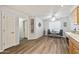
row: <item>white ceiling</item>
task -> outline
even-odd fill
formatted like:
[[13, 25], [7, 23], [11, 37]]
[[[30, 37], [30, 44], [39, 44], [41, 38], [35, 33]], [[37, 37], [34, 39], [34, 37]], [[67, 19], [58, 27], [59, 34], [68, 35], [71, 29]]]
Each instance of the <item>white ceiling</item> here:
[[8, 7], [12, 8], [19, 11], [27, 14], [28, 15], [32, 16], [45, 17], [43, 18], [50, 16], [55, 16], [57, 18], [64, 17], [70, 14], [75, 6], [73, 5], [66, 5], [62, 7], [59, 5], [8, 5]]
[[61, 7], [57, 13], [55, 15], [56, 18], [59, 18], [69, 16], [70, 13], [74, 10], [76, 6], [72, 5], [66, 5], [62, 7]]

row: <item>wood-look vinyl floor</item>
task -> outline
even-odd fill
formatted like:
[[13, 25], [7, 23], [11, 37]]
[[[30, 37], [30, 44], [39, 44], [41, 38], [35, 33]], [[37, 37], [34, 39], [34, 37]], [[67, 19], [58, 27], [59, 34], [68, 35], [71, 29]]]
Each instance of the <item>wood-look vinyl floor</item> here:
[[68, 46], [67, 42], [65, 38], [60, 38], [46, 37], [42, 37], [34, 40], [29, 40], [23, 39], [25, 40], [21, 41], [21, 44], [17, 46], [6, 49], [3, 53], [2, 51], [3, 54], [8, 54], [6, 53], [11, 54], [64, 54], [68, 53]]

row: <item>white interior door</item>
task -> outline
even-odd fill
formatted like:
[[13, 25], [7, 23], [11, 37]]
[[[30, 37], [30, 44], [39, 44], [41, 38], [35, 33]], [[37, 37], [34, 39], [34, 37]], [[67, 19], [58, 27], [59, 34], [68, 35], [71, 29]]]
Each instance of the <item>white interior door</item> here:
[[10, 46], [13, 46], [14, 45], [16, 41], [14, 40], [16, 40], [15, 33], [15, 25], [16, 27], [15, 22], [15, 18], [11, 16], [9, 17], [8, 15], [7, 18], [9, 22], [8, 21], [9, 25], [8, 23], [9, 29], [8, 27], [9, 32], [8, 30], [9, 36], [8, 34], [9, 38], [10, 41], [8, 41]]
[[5, 21], [4, 19], [5, 25], [5, 30], [4, 28], [5, 32], [5, 43], [4, 41], [5, 45], [5, 48], [7, 48], [11, 46], [11, 42], [10, 44], [11, 38], [11, 22], [10, 24], [11, 21], [10, 16], [9, 18], [6, 14], [5, 16]]
[[[6, 22], [5, 15], [4, 14], [2, 15], [2, 39], [3, 40], [2, 43], [3, 43], [3, 49], [7, 48], [8, 47], [8, 43], [6, 44], [6, 42], [8, 42], [8, 35], [10, 34], [8, 33], [8, 28], [9, 28], [8, 23], [7, 24], [8, 20]], [[7, 34], [7, 35], [6, 35]], [[7, 45], [7, 46], [6, 46]]]
[[8, 18], [10, 19], [10, 44], [13, 46], [19, 44], [19, 19], [16, 18], [18, 17], [12, 17]]
[[28, 38], [28, 22], [26, 21], [23, 23], [25, 24], [24, 28], [25, 26], [25, 32], [24, 30], [25, 34], [25, 38]]
[[2, 27], [3, 35], [2, 33], [3, 45], [4, 50], [5, 49], [13, 46], [16, 45], [18, 37], [15, 36], [18, 35], [16, 31], [16, 28], [19, 28], [15, 26], [18, 26], [15, 24], [19, 22], [16, 22], [16, 17], [9, 15], [6, 13], [3, 17], [2, 23]]
[[11, 34], [10, 32], [11, 32], [10, 28], [11, 26], [10, 21], [12, 21], [8, 18], [11, 18], [6, 15], [3, 15], [2, 24], [2, 35], [3, 43], [3, 47], [4, 49], [10, 47], [11, 45], [10, 43], [11, 37], [10, 38]]

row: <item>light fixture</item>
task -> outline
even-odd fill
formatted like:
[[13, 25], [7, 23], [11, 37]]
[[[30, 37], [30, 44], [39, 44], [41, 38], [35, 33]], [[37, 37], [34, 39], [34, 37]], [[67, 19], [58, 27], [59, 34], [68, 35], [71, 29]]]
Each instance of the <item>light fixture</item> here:
[[56, 19], [54, 16], [51, 20], [51, 21], [55, 21]]

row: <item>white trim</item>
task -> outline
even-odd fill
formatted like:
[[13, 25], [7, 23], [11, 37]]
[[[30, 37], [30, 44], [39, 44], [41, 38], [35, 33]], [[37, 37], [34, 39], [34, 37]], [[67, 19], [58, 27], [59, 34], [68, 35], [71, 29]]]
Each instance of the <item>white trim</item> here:
[[0, 52], [3, 52], [5, 50], [0, 50]]

